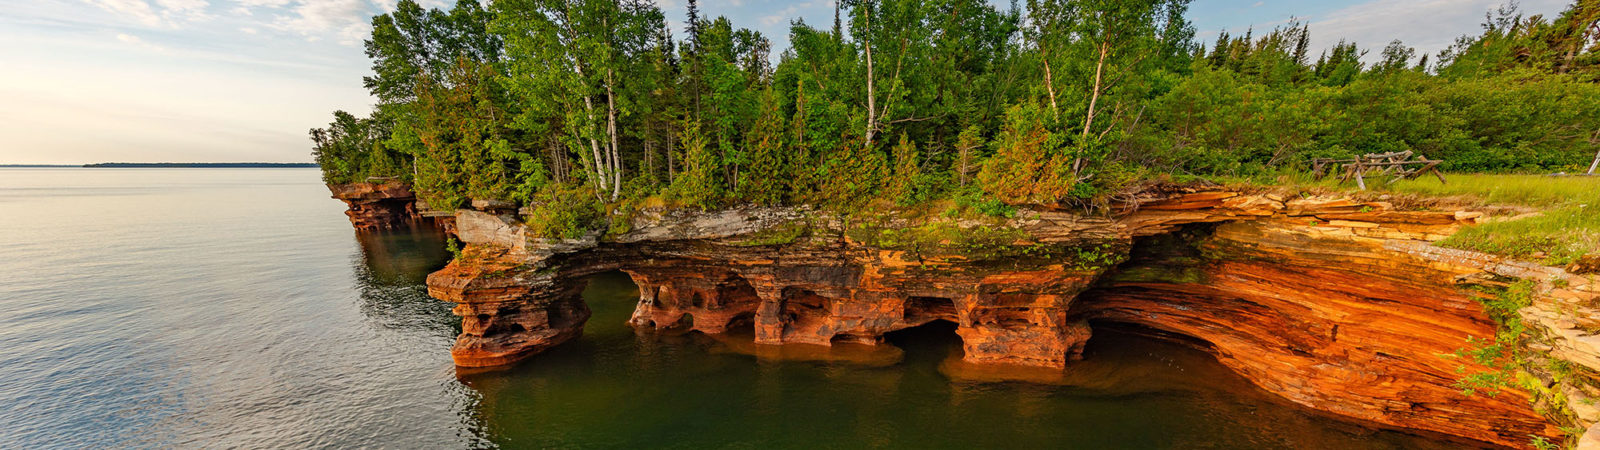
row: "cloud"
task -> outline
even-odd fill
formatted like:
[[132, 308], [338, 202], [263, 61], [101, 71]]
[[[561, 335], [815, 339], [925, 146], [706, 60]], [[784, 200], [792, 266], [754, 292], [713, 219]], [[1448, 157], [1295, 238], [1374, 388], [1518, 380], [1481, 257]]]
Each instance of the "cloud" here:
[[148, 26], [160, 26], [162, 22], [161, 16], [157, 14], [150, 4], [142, 0], [91, 0], [91, 3], [115, 14], [121, 15]]
[[[289, 15], [281, 17], [272, 25], [276, 28], [300, 34], [310, 42], [332, 35], [340, 44], [353, 46], [359, 44], [370, 32], [370, 17], [376, 12], [369, 0], [300, 0], [294, 2]], [[252, 0], [256, 1], [272, 1], [270, 0]]]
[[209, 6], [209, 0], [157, 0], [157, 4], [163, 8], [165, 14], [177, 16], [184, 16], [193, 18], [198, 17], [204, 17], [205, 11]]
[[184, 23], [208, 20], [212, 17], [206, 12], [210, 5], [208, 0], [156, 0], [154, 5], [144, 0], [92, 0], [88, 2], [114, 14], [145, 26], [152, 27], [175, 28]]
[[[1417, 49], [1420, 54], [1434, 54], [1452, 44], [1456, 37], [1481, 32], [1480, 24], [1485, 13], [1502, 4], [1504, 0], [1416, 0], [1400, 2], [1388, 0], [1376, 0], [1340, 9], [1311, 19], [1310, 25], [1314, 48], [1327, 49], [1341, 39], [1356, 42], [1363, 48], [1376, 49], [1395, 39]], [[1523, 0], [1522, 11], [1527, 14], [1557, 12], [1566, 5], [1567, 0]], [[1377, 51], [1368, 52], [1368, 59], [1375, 59]]]
[[137, 36], [125, 33], [116, 33], [115, 38], [120, 42], [146, 50], [165, 53], [169, 50], [164, 47], [148, 42]]
[[236, 0], [236, 3], [244, 7], [254, 8], [255, 7], [267, 7], [276, 8], [285, 6], [291, 3], [291, 0]]

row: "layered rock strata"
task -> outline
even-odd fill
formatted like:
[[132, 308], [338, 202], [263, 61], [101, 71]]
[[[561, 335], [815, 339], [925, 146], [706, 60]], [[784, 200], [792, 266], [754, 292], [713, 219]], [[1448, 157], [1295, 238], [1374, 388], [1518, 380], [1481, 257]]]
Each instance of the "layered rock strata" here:
[[692, 329], [708, 333], [749, 330], [758, 344], [880, 344], [885, 333], [941, 320], [955, 322], [968, 363], [1066, 368], [1078, 357], [1096, 322], [1129, 323], [1197, 338], [1224, 363], [1266, 390], [1313, 409], [1394, 427], [1433, 431], [1501, 445], [1527, 445], [1530, 436], [1555, 436], [1559, 432], [1529, 406], [1529, 394], [1509, 387], [1497, 395], [1467, 395], [1456, 385], [1462, 373], [1485, 369], [1453, 355], [1472, 339], [1492, 339], [1496, 329], [1479, 304], [1455, 287], [1455, 278], [1483, 270], [1419, 255], [1409, 249], [1443, 237], [1478, 218], [1475, 213], [1398, 211], [1384, 203], [1361, 203], [1335, 198], [1285, 199], [1271, 195], [1179, 190], [1149, 197], [1105, 218], [1048, 210], [1026, 211], [1005, 223], [848, 218], [794, 208], [741, 209], [707, 213], [661, 212], [634, 217], [629, 233], [561, 241], [534, 238], [512, 216], [465, 210], [455, 214], [465, 254], [428, 279], [430, 295], [456, 303], [464, 328], [451, 354], [460, 367], [491, 367], [512, 363], [579, 335], [589, 312], [579, 295], [588, 275], [617, 270], [630, 274], [641, 290], [632, 324], [644, 327]]
[[407, 184], [400, 182], [392, 181], [383, 183], [360, 182], [354, 183], [328, 185], [333, 198], [343, 201], [348, 207], [346, 213], [357, 230], [383, 230], [401, 228], [420, 219], [416, 206], [416, 197]]

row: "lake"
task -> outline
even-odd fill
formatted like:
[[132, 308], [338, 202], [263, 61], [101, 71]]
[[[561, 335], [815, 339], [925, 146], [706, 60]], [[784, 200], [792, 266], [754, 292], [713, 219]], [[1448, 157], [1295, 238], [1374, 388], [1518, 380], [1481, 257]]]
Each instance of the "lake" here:
[[888, 361], [809, 361], [753, 356], [743, 338], [633, 331], [625, 322], [638, 297], [632, 282], [622, 274], [597, 275], [584, 295], [594, 313], [582, 337], [507, 370], [458, 374], [448, 354], [460, 324], [449, 304], [427, 297], [423, 278], [449, 261], [443, 236], [433, 230], [357, 234], [312, 169], [144, 169], [0, 168], [0, 400], [0, 448], [74, 447], [725, 448], [1450, 448], [1455, 444], [1348, 423], [1302, 409], [1263, 393], [1201, 351], [1131, 330], [1098, 330], [1082, 360], [1054, 383], [995, 381], [956, 368], [961, 349], [952, 329], [928, 326], [889, 335], [904, 355]]

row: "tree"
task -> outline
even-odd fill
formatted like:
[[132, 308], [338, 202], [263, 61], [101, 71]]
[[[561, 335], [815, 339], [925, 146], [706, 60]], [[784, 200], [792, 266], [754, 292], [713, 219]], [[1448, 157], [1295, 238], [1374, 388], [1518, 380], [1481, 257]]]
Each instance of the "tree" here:
[[[1103, 0], [1085, 1], [1031, 0], [1028, 7], [1033, 26], [1028, 35], [1039, 54], [1044, 73], [1043, 81], [1055, 127], [1073, 127], [1076, 131], [1071, 168], [1073, 183], [1086, 181], [1095, 175], [1092, 166], [1102, 161], [1108, 153], [1108, 143], [1119, 139], [1110, 133], [1118, 129], [1119, 120], [1129, 120], [1143, 110], [1141, 103], [1148, 99], [1155, 78], [1165, 71], [1177, 67], [1186, 67], [1192, 30], [1182, 16], [1187, 6], [1187, 0], [1152, 0], [1130, 1]], [[1062, 92], [1080, 92], [1084, 102], [1063, 106]], [[1104, 111], [1106, 102], [1111, 104], [1111, 112]]]
[[1326, 53], [1316, 65], [1315, 74], [1324, 86], [1344, 86], [1350, 84], [1363, 71], [1364, 65], [1360, 60], [1368, 52], [1358, 49], [1356, 45], [1342, 40]]
[[1400, 40], [1394, 40], [1387, 45], [1381, 52], [1380, 61], [1371, 68], [1371, 72], [1379, 74], [1390, 74], [1405, 70], [1410, 66], [1410, 60], [1414, 57], [1416, 52], [1413, 48], [1405, 46]]
[[328, 183], [343, 183], [358, 182], [374, 176], [391, 177], [408, 177], [410, 173], [408, 161], [400, 154], [388, 150], [382, 144], [388, 136], [388, 121], [378, 118], [359, 118], [344, 111], [335, 111], [333, 121], [325, 128], [312, 128], [309, 133], [313, 143], [313, 154], [315, 162], [322, 167], [324, 181]]
[[372, 36], [364, 42], [365, 53], [372, 61], [373, 74], [363, 78], [364, 86], [383, 103], [402, 103], [416, 98], [417, 82], [424, 76], [443, 81], [458, 59], [487, 62], [497, 61], [500, 55], [501, 38], [487, 29], [490, 15], [476, 0], [459, 0], [451, 11], [425, 10], [414, 0], [400, 0], [392, 13], [375, 16], [372, 21]]
[[627, 89], [635, 75], [655, 67], [648, 53], [665, 20], [654, 6], [637, 0], [624, 2], [597, 0], [509, 0], [495, 3], [498, 15], [495, 22], [498, 33], [507, 36], [506, 52], [511, 62], [507, 80], [525, 103], [527, 112], [517, 119], [524, 129], [555, 132], [580, 159], [598, 201], [615, 200], [621, 195], [625, 166], [621, 122], [632, 119], [638, 108], [641, 93]]

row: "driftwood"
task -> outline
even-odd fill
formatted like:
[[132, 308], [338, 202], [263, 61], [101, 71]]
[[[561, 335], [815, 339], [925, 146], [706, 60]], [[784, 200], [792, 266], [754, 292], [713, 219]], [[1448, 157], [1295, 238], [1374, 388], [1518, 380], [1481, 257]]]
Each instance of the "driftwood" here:
[[1443, 160], [1431, 160], [1421, 155], [1416, 155], [1411, 151], [1398, 152], [1377, 154], [1368, 154], [1352, 159], [1317, 158], [1312, 160], [1312, 173], [1319, 178], [1332, 175], [1336, 171], [1342, 173], [1340, 179], [1341, 183], [1354, 178], [1359, 188], [1363, 190], [1367, 189], [1365, 177], [1369, 175], [1380, 176], [1390, 176], [1389, 183], [1405, 179], [1415, 178], [1425, 173], [1431, 173], [1443, 183], [1447, 182], [1437, 167]]

